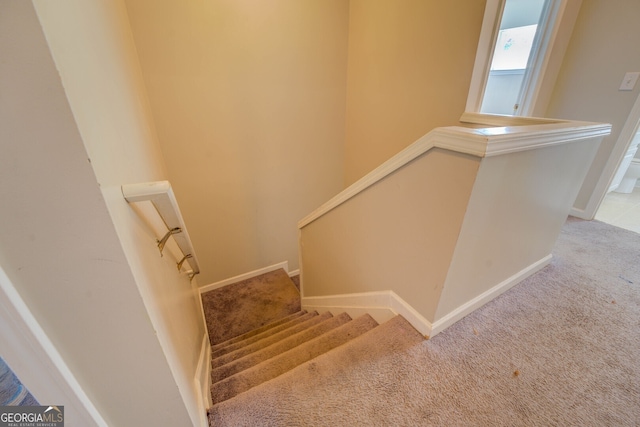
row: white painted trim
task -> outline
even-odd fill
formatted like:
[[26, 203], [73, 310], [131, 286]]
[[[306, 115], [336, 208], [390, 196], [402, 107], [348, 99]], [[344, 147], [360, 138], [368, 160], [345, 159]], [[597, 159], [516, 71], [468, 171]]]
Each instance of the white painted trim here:
[[201, 295], [202, 293], [201, 289], [197, 286], [197, 281], [196, 283], [196, 293], [198, 302], [198, 306], [200, 310], [201, 314], [201, 320], [203, 327], [204, 332], [207, 337], [209, 333], [208, 328], [204, 306]]
[[302, 297], [302, 308], [308, 310], [325, 311], [329, 311], [335, 314], [345, 312], [353, 318], [366, 313], [370, 315], [379, 323], [383, 323], [398, 314], [402, 315], [417, 330], [423, 335], [428, 338], [432, 333], [432, 326], [430, 322], [421, 315], [405, 301], [392, 291], [383, 291], [337, 295], [309, 297]]
[[611, 132], [611, 125], [607, 124], [549, 119], [492, 115], [466, 112], [461, 117], [461, 122], [491, 126], [483, 128], [470, 128], [455, 126], [434, 129], [335, 196], [298, 222], [298, 228], [304, 227], [358, 194], [433, 148], [440, 148], [480, 157], [486, 157], [511, 153], [606, 136]]
[[289, 277], [292, 277], [300, 274], [300, 269], [296, 269], [296, 270], [289, 271], [288, 273]]
[[[587, 213], [585, 209], [581, 209], [574, 207], [573, 206], [570, 210], [569, 215], [578, 218], [586, 220], [591, 220], [594, 218], [589, 218]], [[594, 215], [595, 217], [595, 213], [594, 211]]]
[[428, 339], [434, 335], [433, 330], [433, 325], [415, 309], [393, 291], [390, 291], [390, 297], [389, 301], [391, 305], [392, 310], [401, 315], [424, 336]]
[[196, 387], [200, 394], [198, 401], [198, 406], [200, 417], [201, 427], [208, 427], [207, 409], [213, 406], [210, 390], [211, 382], [211, 348], [207, 332], [203, 336], [200, 354], [194, 380]]
[[536, 117], [530, 117], [506, 115], [490, 114], [468, 111], [466, 111], [461, 115], [460, 122], [482, 125], [499, 126], [521, 126], [541, 124], [563, 123], [567, 123], [567, 120]]
[[566, 5], [566, 0], [548, 0], [542, 11], [536, 36], [533, 42], [532, 51], [530, 55], [533, 59], [533, 63], [528, 66], [525, 74], [517, 100], [519, 107], [517, 114], [521, 116], [531, 115], [536, 104], [541, 88], [541, 84], [544, 79], [545, 73], [550, 60], [555, 40], [560, 28], [562, 13]]
[[[485, 157], [489, 157], [499, 155], [512, 153], [556, 145], [560, 145], [569, 143], [597, 138], [602, 138], [611, 133], [611, 125], [607, 124], [591, 124], [574, 122], [573, 127], [559, 123], [546, 125], [542, 128], [538, 126], [521, 126], [521, 133], [512, 135], [506, 134], [498, 135], [488, 141], [485, 153]], [[486, 132], [492, 132], [490, 127]]]
[[2, 356], [39, 403], [44, 405], [53, 404], [64, 405], [67, 418], [73, 421], [73, 425], [100, 426], [108, 427], [108, 424], [88, 397], [62, 357], [39, 324], [0, 265], [0, 345]]
[[500, 295], [531, 275], [548, 265], [552, 258], [551, 253], [498, 284], [432, 323], [394, 292], [390, 290], [384, 291], [323, 296], [307, 297], [303, 296], [301, 304], [304, 310], [329, 311], [334, 314], [345, 312], [353, 318], [366, 313], [370, 314], [379, 323], [383, 323], [398, 314], [403, 316], [414, 328], [427, 338], [433, 337], [464, 317]]
[[434, 336], [472, 312], [495, 298], [523, 280], [549, 264], [552, 258], [551, 253], [493, 287], [462, 305], [456, 309], [437, 320], [433, 324], [432, 336]]
[[546, 52], [550, 54], [546, 62], [541, 80], [538, 85], [535, 103], [532, 107], [529, 114], [535, 116], [541, 116], [546, 114], [547, 109], [569, 44], [582, 2], [582, 0], [562, 0], [562, 4], [559, 6], [557, 14], [557, 24], [554, 35], [553, 46]]
[[484, 13], [482, 26], [477, 49], [469, 92], [465, 110], [473, 112], [480, 111], [481, 106], [493, 56], [500, 20], [505, 4], [505, 0], [487, 0]]
[[244, 280], [263, 274], [280, 269], [284, 269], [288, 273], [288, 261], [284, 261], [279, 263], [239, 275], [210, 284], [200, 287], [199, 290], [200, 294], [232, 284]]
[[[595, 217], [596, 213], [602, 202], [625, 155], [630, 143], [638, 129], [640, 121], [640, 95], [638, 95], [608, 159], [606, 164], [594, 189], [581, 216], [575, 215], [582, 219], [591, 220]], [[572, 216], [574, 214], [572, 209]]]

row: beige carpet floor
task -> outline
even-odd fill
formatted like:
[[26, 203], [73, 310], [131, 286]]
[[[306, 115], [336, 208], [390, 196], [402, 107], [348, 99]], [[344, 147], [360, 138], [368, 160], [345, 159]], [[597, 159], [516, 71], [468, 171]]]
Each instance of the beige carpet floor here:
[[595, 221], [582, 221], [570, 218], [564, 227], [550, 265], [430, 340], [424, 341], [401, 317], [386, 323], [356, 339], [235, 398], [214, 406], [210, 414], [212, 426], [361, 426], [638, 426], [640, 420], [640, 235]]

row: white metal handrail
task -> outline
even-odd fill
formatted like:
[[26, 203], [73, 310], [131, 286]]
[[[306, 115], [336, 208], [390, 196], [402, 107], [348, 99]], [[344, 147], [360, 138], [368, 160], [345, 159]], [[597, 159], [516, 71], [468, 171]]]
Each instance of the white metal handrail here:
[[179, 271], [186, 261], [191, 268], [189, 275], [191, 279], [200, 272], [199, 266], [195, 252], [170, 183], [167, 181], [159, 181], [154, 182], [122, 185], [121, 189], [125, 200], [129, 203], [148, 201], [152, 203], [168, 229], [168, 231], [163, 238], [158, 240], [158, 247], [161, 253], [168, 238], [173, 236], [175, 242], [185, 256], [176, 264]]

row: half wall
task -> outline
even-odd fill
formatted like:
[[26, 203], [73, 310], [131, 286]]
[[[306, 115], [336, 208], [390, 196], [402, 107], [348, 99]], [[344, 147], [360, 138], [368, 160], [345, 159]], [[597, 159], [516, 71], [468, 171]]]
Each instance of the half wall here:
[[304, 308], [343, 310], [355, 314], [367, 311], [383, 320], [396, 313], [405, 315], [423, 335], [432, 336], [541, 268], [551, 260], [551, 251], [601, 139], [610, 132], [610, 125], [547, 119], [465, 114], [458, 126], [435, 129], [358, 181], [299, 222], [300, 244], [301, 288]]

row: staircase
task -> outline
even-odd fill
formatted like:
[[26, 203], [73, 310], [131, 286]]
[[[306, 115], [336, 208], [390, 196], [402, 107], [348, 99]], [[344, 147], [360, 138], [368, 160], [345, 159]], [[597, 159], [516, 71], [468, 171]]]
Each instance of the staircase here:
[[[358, 355], [372, 352], [356, 350], [359, 341], [361, 346], [375, 346], [385, 338], [377, 337], [372, 333], [387, 334], [395, 327], [405, 328], [420, 339], [419, 334], [400, 316], [384, 324], [383, 328], [368, 314], [353, 319], [346, 313], [335, 315], [329, 312], [322, 313], [299, 310], [293, 313], [281, 313], [279, 317], [259, 325], [252, 325], [252, 329], [221, 341], [222, 333], [212, 337], [211, 390], [213, 406], [209, 411], [210, 425], [232, 425], [226, 412], [225, 418], [219, 416], [221, 412], [227, 411], [234, 400], [246, 398], [248, 392], [256, 393], [273, 386], [273, 380], [288, 375], [287, 382], [306, 381], [309, 374], [314, 375], [318, 358], [324, 355], [333, 358], [337, 362], [324, 362], [333, 365], [361, 362]], [[216, 294], [202, 295], [206, 313], [216, 312], [216, 323], [224, 323], [225, 316], [221, 311], [230, 310], [229, 317], [234, 322], [238, 317], [237, 310], [248, 310], [252, 307], [243, 306], [245, 290], [253, 286], [252, 297], [257, 301], [255, 309], [259, 310], [264, 301], [255, 293], [263, 291], [267, 295], [273, 290], [272, 300], [267, 311], [272, 314], [274, 306], [295, 307], [290, 301], [283, 301], [279, 296], [283, 291], [283, 282], [290, 282], [285, 286], [295, 286], [282, 270], [269, 280], [259, 276], [255, 280], [264, 282], [261, 287], [254, 287], [251, 280], [214, 291]], [[231, 293], [241, 296], [235, 305], [236, 309], [230, 308]], [[216, 311], [215, 301], [224, 301]], [[210, 329], [226, 330], [212, 324]], [[256, 419], [255, 426], [265, 421]], [[242, 402], [243, 412], [249, 409]], [[240, 325], [227, 325], [236, 329]], [[220, 410], [221, 405], [226, 405], [224, 411]], [[347, 364], [341, 369], [349, 369]], [[208, 324], [212, 321], [208, 315]]]
[[328, 312], [320, 315], [316, 312], [308, 313], [301, 311], [285, 323], [275, 322], [267, 326], [263, 331], [256, 334], [252, 331], [243, 336], [215, 346], [212, 363], [212, 384], [211, 391], [214, 404], [228, 400], [252, 388], [260, 385], [320, 355], [340, 346], [374, 328], [378, 325], [368, 314], [353, 320], [345, 313], [334, 317]]

